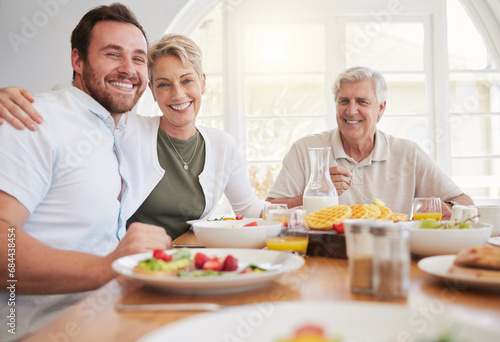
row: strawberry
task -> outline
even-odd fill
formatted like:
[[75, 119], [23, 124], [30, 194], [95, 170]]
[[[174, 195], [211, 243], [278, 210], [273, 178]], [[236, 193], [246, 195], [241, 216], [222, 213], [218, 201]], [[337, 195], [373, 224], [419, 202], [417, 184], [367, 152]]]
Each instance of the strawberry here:
[[338, 222], [340, 223], [333, 223], [333, 225], [332, 226], [335, 231], [342, 234], [344, 233], [344, 227], [343, 222]]
[[198, 269], [203, 269], [204, 264], [210, 259], [204, 254], [202, 253], [197, 252], [194, 258], [195, 267]]
[[236, 215], [235, 220], [242, 220], [243, 218], [239, 216], [237, 216]]
[[166, 254], [164, 250], [160, 249], [155, 249], [153, 252], [153, 256], [154, 258], [168, 262], [172, 260], [172, 255], [170, 255]]
[[223, 271], [236, 271], [238, 267], [238, 261], [234, 256], [230, 255], [228, 255], [224, 260], [222, 268]]
[[321, 326], [312, 324], [307, 324], [305, 325], [300, 327], [296, 330], [295, 335], [296, 337], [303, 336], [311, 336], [324, 337], [324, 330]]
[[209, 260], [205, 262], [203, 266], [203, 270], [208, 270], [217, 271], [217, 272], [222, 270], [222, 266], [223, 266], [221, 262], [217, 260]]
[[243, 226], [243, 227], [254, 226], [258, 226], [258, 224], [255, 220], [254, 222], [248, 223]]

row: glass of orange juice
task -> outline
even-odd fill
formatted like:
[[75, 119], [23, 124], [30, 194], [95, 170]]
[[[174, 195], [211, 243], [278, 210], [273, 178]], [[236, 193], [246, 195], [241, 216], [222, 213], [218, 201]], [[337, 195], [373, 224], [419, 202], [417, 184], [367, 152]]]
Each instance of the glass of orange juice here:
[[441, 200], [438, 198], [431, 197], [427, 198], [415, 198], [413, 202], [413, 206], [412, 211], [413, 220], [422, 220], [431, 218], [440, 221], [442, 218]]
[[281, 232], [276, 236], [268, 236], [266, 242], [267, 248], [271, 250], [288, 251], [294, 252], [303, 257], [306, 255], [308, 243], [308, 230], [305, 223], [306, 211], [302, 209], [277, 209], [273, 210], [269, 210], [267, 217], [267, 221], [277, 221], [281, 222], [283, 226]]

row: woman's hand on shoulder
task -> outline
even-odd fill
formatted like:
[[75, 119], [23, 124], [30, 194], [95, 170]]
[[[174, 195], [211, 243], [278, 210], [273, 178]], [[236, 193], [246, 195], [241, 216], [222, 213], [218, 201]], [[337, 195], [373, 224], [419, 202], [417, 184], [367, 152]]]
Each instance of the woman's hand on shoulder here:
[[29, 91], [21, 87], [7, 87], [0, 89], [0, 124], [3, 124], [4, 120], [13, 126], [18, 129], [23, 129], [26, 127], [34, 132], [38, 128], [37, 124], [41, 124], [43, 121], [42, 117], [31, 104], [34, 102], [33, 94]]

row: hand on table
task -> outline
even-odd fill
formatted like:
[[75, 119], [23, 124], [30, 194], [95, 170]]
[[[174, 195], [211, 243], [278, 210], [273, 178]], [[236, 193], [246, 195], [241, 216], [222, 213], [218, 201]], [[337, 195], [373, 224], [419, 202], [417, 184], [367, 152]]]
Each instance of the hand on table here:
[[23, 129], [26, 127], [33, 131], [37, 129], [37, 123], [42, 124], [43, 120], [40, 114], [36, 110], [31, 103], [34, 103], [33, 94], [29, 91], [20, 87], [9, 87], [0, 89], [0, 125], [5, 120], [17, 129]]
[[339, 196], [344, 192], [350, 188], [351, 182], [352, 173], [350, 171], [348, 167], [338, 166], [334, 166], [329, 168], [330, 176]]
[[134, 222], [129, 227], [125, 235], [115, 250], [108, 256], [112, 261], [125, 256], [150, 251], [157, 249], [165, 249], [170, 247], [172, 241], [171, 237], [167, 235], [165, 229], [161, 227], [153, 225], [138, 222]]

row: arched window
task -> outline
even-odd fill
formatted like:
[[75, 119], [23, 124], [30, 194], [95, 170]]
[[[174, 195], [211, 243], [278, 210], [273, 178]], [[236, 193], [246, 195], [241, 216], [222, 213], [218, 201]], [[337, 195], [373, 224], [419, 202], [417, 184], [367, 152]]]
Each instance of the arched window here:
[[335, 108], [331, 88], [336, 75], [345, 68], [356, 65], [365, 65], [381, 71], [388, 81], [389, 93], [386, 112], [378, 125], [380, 129], [398, 137], [407, 138], [420, 144], [457, 183], [468, 194], [476, 200], [500, 198], [500, 73], [490, 59], [483, 40], [458, 0], [398, 0], [327, 1], [323, 0], [223, 0], [214, 5], [213, 1], [199, 0], [205, 10], [202, 17], [193, 0], [180, 19], [170, 25], [168, 31], [189, 34], [204, 50], [204, 68], [207, 75], [207, 92], [197, 124], [217, 127], [230, 132], [237, 140], [248, 168], [252, 184], [258, 196], [264, 199], [280, 168], [282, 159], [293, 142], [303, 136], [336, 127]]

